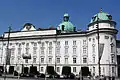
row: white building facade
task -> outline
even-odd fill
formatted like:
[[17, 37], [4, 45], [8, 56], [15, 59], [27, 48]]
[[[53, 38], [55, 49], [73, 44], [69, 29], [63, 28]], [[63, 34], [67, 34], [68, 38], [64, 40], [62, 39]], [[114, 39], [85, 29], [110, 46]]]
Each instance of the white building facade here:
[[[101, 11], [99, 13], [92, 17], [90, 24], [88, 25], [88, 29], [85, 31], [76, 31], [76, 30], [74, 26], [69, 20], [69, 15], [67, 14], [64, 15], [62, 23], [56, 28], [50, 27], [52, 28], [44, 29], [35, 29], [35, 26], [29, 23], [26, 23], [21, 31], [15, 31], [5, 32], [2, 37], [1, 35], [0, 44], [0, 69], [4, 72], [6, 67], [8, 73], [13, 73], [13, 71], [16, 71], [20, 73], [28, 73], [32, 72], [32, 70], [40, 72], [45, 74], [47, 66], [51, 66], [55, 69], [53, 70], [60, 75], [62, 75], [63, 71], [63, 67], [70, 67], [70, 72], [76, 75], [79, 75], [83, 69], [84, 76], [88, 73], [84, 73], [88, 69], [92, 76], [98, 76], [99, 74], [99, 66], [98, 62], [100, 56], [100, 73], [101, 75], [110, 76], [116, 76], [118, 75], [117, 60], [117, 55], [116, 48], [117, 50], [116, 43], [116, 35], [118, 31], [116, 29], [116, 22], [112, 20], [112, 16], [109, 14], [105, 13]], [[98, 44], [103, 44], [102, 47], [99, 47], [102, 51], [98, 51]], [[31, 66], [35, 68], [31, 69]], [[101, 52], [102, 56], [99, 55]], [[8, 52], [6, 51], [9, 50]], [[6, 65], [7, 62], [7, 67]]]

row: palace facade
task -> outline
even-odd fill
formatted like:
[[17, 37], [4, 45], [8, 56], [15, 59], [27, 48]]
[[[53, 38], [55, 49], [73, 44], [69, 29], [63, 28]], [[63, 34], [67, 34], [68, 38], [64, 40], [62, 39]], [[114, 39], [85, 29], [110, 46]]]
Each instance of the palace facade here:
[[[20, 73], [31, 73], [35, 71], [37, 71], [45, 74], [48, 66], [53, 67], [53, 69], [57, 74], [62, 75], [64, 70], [64, 68], [69, 67], [69, 71], [74, 74], [78, 75], [82, 72], [83, 75], [88, 75], [89, 73], [94, 76], [102, 75], [109, 76], [118, 76], [118, 66], [117, 55], [120, 54], [120, 45], [118, 48], [116, 44], [116, 42], [120, 44], [116, 36], [118, 31], [116, 28], [116, 22], [114, 21], [113, 20], [111, 15], [107, 13], [101, 11], [95, 15], [91, 18], [91, 22], [88, 25], [88, 29], [85, 31], [80, 30], [76, 30], [76, 28], [69, 20], [69, 15], [65, 13], [62, 21], [58, 26], [57, 28], [52, 27], [45, 29], [46, 28], [42, 29], [43, 28], [36, 29], [34, 25], [30, 23], [26, 23], [21, 30], [17, 31], [10, 31], [3, 33], [3, 34], [0, 38], [0, 68], [3, 73], [5, 70], [5, 68], [7, 72], [12, 74], [14, 70]], [[100, 62], [100, 67], [99, 64], [99, 60]]]

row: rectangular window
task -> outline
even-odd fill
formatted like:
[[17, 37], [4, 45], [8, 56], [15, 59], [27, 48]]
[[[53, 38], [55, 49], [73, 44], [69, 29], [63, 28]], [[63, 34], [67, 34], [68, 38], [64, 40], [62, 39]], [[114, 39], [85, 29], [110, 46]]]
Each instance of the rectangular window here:
[[115, 72], [115, 68], [113, 66], [112, 68], [112, 73], [114, 73]]
[[68, 41], [65, 41], [65, 45], [68, 45]]
[[52, 47], [52, 42], [50, 42], [49, 45], [49, 47]]
[[57, 67], [57, 72], [60, 72], [60, 67]]
[[57, 46], [60, 46], [60, 41], [57, 41]]
[[25, 63], [28, 63], [28, 59], [25, 59]]
[[95, 75], [95, 67], [93, 67], [93, 75]]
[[52, 58], [49, 58], [49, 63], [52, 63]]
[[65, 64], [68, 64], [68, 58], [65, 58]]
[[57, 47], [57, 54], [60, 54], [60, 48]]
[[114, 57], [115, 56], [111, 55], [111, 63], [114, 63]]
[[42, 73], [44, 71], [44, 67], [41, 67], [40, 71], [41, 70]]
[[52, 54], [52, 47], [49, 47], [49, 54]]
[[33, 63], [36, 63], [36, 58], [33, 58]]
[[113, 51], [113, 47], [114, 47], [112, 43], [111, 46], [111, 53], [115, 52]]
[[73, 48], [73, 54], [76, 54], [76, 48]]
[[76, 41], [73, 41], [73, 45], [75, 46], [76, 45]]
[[76, 58], [73, 58], [73, 63], [76, 63]]
[[65, 54], [68, 54], [68, 48], [65, 48]]
[[86, 52], [86, 47], [83, 47], [83, 54], [87, 53]]
[[41, 54], [44, 54], [44, 47], [41, 47]]
[[18, 48], [18, 55], [21, 55], [21, 48]]
[[44, 58], [41, 58], [41, 63], [44, 63]]
[[60, 63], [60, 58], [57, 58], [57, 63]]
[[86, 40], [83, 40], [83, 45], [86, 45]]
[[87, 63], [87, 58], [83, 58], [83, 63]]
[[76, 67], [73, 67], [73, 72], [76, 72]]
[[93, 57], [93, 63], [95, 63], [95, 57]]
[[95, 44], [92, 44], [92, 52], [95, 53]]

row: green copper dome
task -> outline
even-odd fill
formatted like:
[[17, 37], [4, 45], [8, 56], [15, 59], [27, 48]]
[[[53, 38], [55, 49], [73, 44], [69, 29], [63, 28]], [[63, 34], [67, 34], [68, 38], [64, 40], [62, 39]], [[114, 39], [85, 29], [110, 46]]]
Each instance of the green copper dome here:
[[93, 16], [90, 23], [96, 22], [98, 20], [99, 21], [108, 20], [112, 20], [112, 16], [110, 14], [100, 11], [99, 13]]
[[69, 15], [67, 13], [65, 14], [64, 15], [62, 23], [59, 24], [59, 29], [62, 31], [71, 32], [75, 31], [75, 27], [74, 26], [69, 20]]

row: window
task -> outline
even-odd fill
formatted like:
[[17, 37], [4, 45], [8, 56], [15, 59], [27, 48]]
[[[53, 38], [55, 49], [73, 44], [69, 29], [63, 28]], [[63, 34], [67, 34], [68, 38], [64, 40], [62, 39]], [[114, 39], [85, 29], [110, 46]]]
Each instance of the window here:
[[68, 64], [68, 58], [65, 58], [65, 64]]
[[111, 63], [114, 63], [114, 55], [111, 55]]
[[60, 58], [57, 58], [57, 63], [60, 63]]
[[92, 52], [95, 53], [95, 44], [92, 44]]
[[49, 58], [49, 63], [52, 63], [52, 58]]
[[73, 48], [73, 54], [76, 54], [76, 48]]
[[87, 58], [83, 58], [83, 63], [87, 63]]
[[11, 55], [14, 55], [15, 48], [12, 48], [11, 51]]
[[61, 48], [57, 47], [57, 54], [60, 54], [60, 49]]
[[25, 59], [25, 63], [28, 63], [28, 59]]
[[115, 52], [113, 51], [114, 49], [113, 50], [114, 46], [113, 43], [109, 45], [111, 45], [111, 53]]
[[115, 68], [113, 66], [112, 68], [112, 73], [114, 73], [115, 72]]
[[95, 75], [95, 67], [93, 67], [93, 75]]
[[52, 42], [50, 42], [49, 45], [49, 47], [52, 47]]
[[41, 66], [41, 72], [45, 71], [44, 70], [43, 66], [42, 68]]
[[93, 57], [93, 63], [95, 63], [95, 57]]
[[89, 38], [89, 41], [91, 41], [91, 38]]
[[73, 63], [76, 63], [76, 58], [73, 58]]
[[44, 54], [44, 47], [41, 47], [41, 54]]
[[76, 72], [76, 67], [73, 67], [73, 72]]
[[41, 58], [41, 63], [44, 63], [44, 58]]
[[60, 46], [60, 41], [57, 41], [57, 45]]
[[87, 53], [86, 52], [86, 47], [83, 47], [83, 54]]
[[49, 47], [49, 54], [52, 54], [52, 47]]
[[21, 48], [19, 46], [18, 51], [18, 55], [21, 55]]
[[68, 45], [68, 41], [65, 41], [65, 45]]
[[109, 36], [105, 36], [105, 39], [109, 39]]
[[68, 48], [65, 48], [65, 54], [68, 54]]
[[44, 47], [44, 42], [42, 42], [42, 47]]
[[76, 41], [73, 41], [73, 45], [75, 46], [76, 45]]
[[83, 40], [83, 45], [86, 45], [86, 40]]
[[33, 58], [33, 63], [36, 63], [36, 58]]
[[60, 67], [57, 67], [57, 72], [60, 72]]

